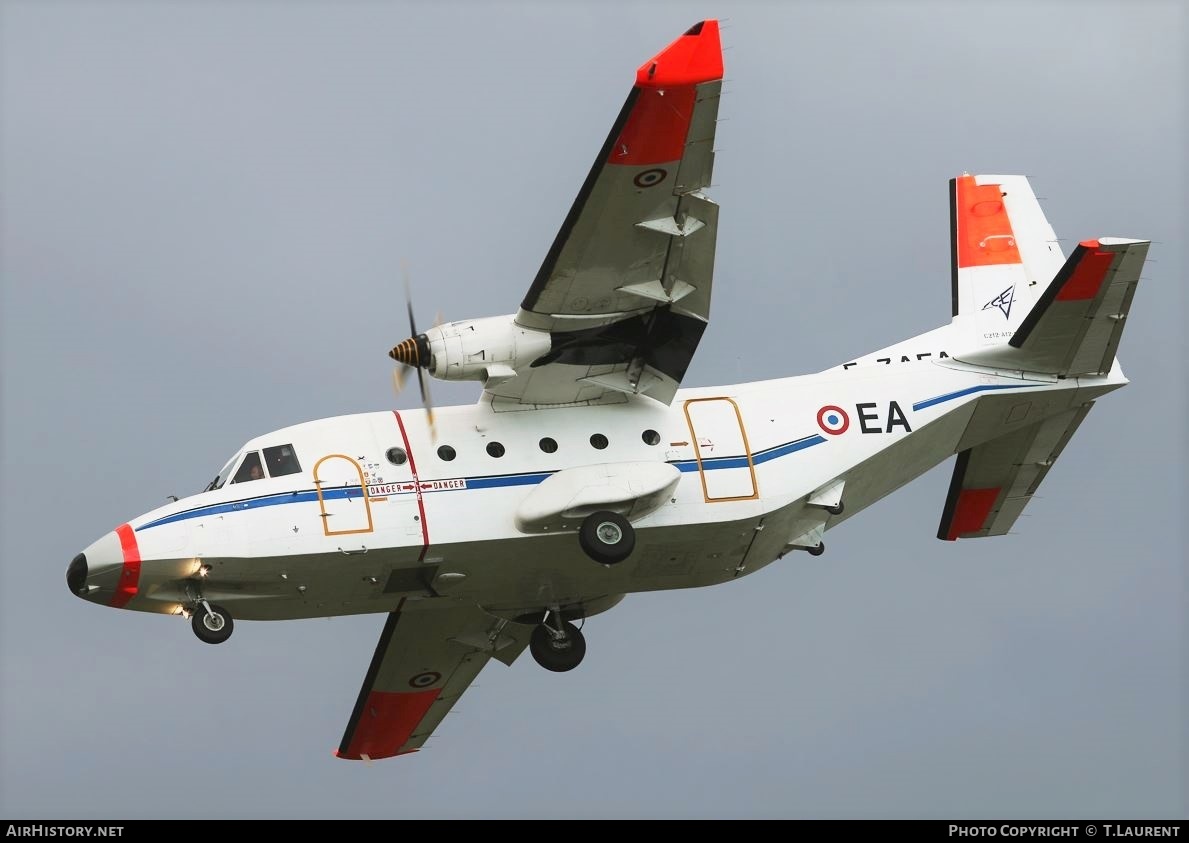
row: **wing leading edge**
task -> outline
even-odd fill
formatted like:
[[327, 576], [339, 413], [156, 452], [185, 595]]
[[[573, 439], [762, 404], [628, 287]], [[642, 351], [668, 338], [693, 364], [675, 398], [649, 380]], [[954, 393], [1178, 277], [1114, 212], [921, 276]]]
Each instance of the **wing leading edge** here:
[[677, 390], [708, 321], [717, 223], [717, 206], [702, 193], [711, 180], [715, 131], [723, 68], [718, 22], [710, 19], [697, 24], [638, 69], [636, 82], [522, 303], [515, 320], [521, 327], [550, 332], [551, 350], [515, 376], [488, 387], [494, 406], [621, 402], [630, 394], [645, 394], [666, 404]]

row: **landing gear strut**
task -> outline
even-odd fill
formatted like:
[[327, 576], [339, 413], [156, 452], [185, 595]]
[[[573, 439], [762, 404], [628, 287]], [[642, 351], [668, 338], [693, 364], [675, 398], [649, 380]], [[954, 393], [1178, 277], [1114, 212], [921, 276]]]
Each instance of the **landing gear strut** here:
[[543, 622], [534, 629], [530, 638], [530, 650], [537, 663], [548, 670], [556, 672], [565, 672], [577, 667], [584, 657], [586, 646], [584, 638], [580, 630], [571, 622], [563, 620], [558, 612], [550, 611]]
[[195, 634], [201, 641], [211, 644], [216, 644], [224, 642], [231, 636], [233, 629], [233, 621], [228, 611], [219, 605], [209, 603], [203, 598], [194, 609], [192, 620], [192, 627]]

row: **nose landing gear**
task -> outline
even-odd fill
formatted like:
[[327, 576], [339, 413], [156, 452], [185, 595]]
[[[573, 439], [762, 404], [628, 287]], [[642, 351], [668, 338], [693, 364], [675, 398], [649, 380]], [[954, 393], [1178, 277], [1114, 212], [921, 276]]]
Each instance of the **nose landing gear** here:
[[569, 671], [578, 666], [585, 655], [586, 645], [581, 631], [572, 623], [563, 619], [558, 611], [550, 611], [543, 622], [534, 629], [530, 637], [530, 651], [539, 665], [550, 671], [559, 672]]
[[233, 629], [233, 620], [228, 611], [219, 605], [210, 603], [204, 599], [200, 599], [193, 611], [192, 622], [192, 628], [196, 636], [205, 643], [216, 644], [224, 642], [231, 636]]

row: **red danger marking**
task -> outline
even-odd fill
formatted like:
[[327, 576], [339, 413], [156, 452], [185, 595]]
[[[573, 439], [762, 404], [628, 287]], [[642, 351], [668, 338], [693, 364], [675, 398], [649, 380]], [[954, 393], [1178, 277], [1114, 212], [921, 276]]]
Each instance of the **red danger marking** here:
[[369, 484], [368, 489], [369, 496], [379, 496], [404, 493], [466, 489], [467, 485], [466, 480], [462, 478], [443, 480], [419, 481], [415, 484], [411, 482]]
[[399, 412], [394, 410], [393, 412], [400, 431], [405, 450], [408, 456], [410, 469], [413, 476], [414, 486], [411, 491], [415, 491], [418, 507], [423, 540], [423, 545], [418, 561], [424, 560], [430, 545], [430, 541], [424, 503], [420, 488], [416, 485], [419, 481], [413, 454], [402, 419]]

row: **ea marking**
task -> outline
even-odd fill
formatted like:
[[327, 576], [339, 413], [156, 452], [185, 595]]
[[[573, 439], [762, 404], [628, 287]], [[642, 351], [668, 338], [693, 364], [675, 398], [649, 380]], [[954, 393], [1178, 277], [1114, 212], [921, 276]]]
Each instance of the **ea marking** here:
[[[861, 433], [868, 434], [891, 433], [901, 427], [905, 433], [913, 432], [906, 415], [898, 402], [893, 400], [889, 402], [886, 412], [881, 414], [876, 402], [864, 402], [855, 404], [855, 414]], [[817, 413], [817, 423], [824, 433], [835, 436], [845, 433], [851, 427], [850, 415], [838, 405], [825, 405]]]

